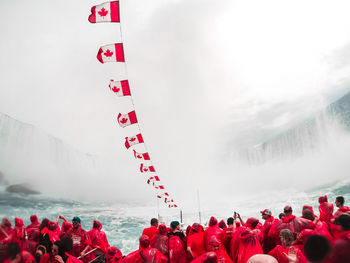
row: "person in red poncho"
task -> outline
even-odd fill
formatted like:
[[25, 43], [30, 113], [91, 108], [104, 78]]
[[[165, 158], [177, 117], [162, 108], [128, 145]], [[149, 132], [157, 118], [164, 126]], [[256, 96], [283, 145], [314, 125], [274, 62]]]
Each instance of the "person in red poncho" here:
[[226, 249], [227, 252], [230, 256], [230, 247], [232, 236], [232, 234], [235, 228], [234, 227], [234, 219], [233, 217], [229, 217], [227, 220], [227, 227], [223, 232], [223, 244]]
[[139, 247], [141, 248], [129, 254], [124, 258], [123, 258], [121, 262], [124, 263], [151, 263], [156, 262], [163, 263], [168, 262], [168, 260], [160, 251], [155, 248], [150, 248], [150, 241], [148, 236], [146, 235], [142, 235], [139, 240]]
[[185, 236], [179, 222], [177, 221], [172, 221], [170, 225], [171, 230], [168, 234], [169, 242], [169, 262], [172, 263], [187, 263], [187, 258], [185, 242]]
[[152, 238], [152, 237], [158, 233], [158, 219], [154, 218], [152, 218], [150, 222], [151, 226], [149, 228], [145, 228], [142, 233], [142, 235], [147, 235], [151, 240]]
[[302, 230], [307, 229], [311, 229], [315, 227], [312, 221], [302, 218], [298, 218], [292, 214], [293, 210], [292, 211], [292, 207], [287, 205], [286, 207], [285, 205], [284, 211], [285, 217], [282, 217], [276, 224], [272, 226], [269, 232], [269, 238], [275, 242], [275, 244], [280, 244], [280, 241], [279, 234], [282, 229], [290, 229], [296, 237]]
[[260, 229], [259, 228], [259, 220], [255, 218], [249, 218], [245, 224], [242, 231], [239, 239], [239, 243], [237, 259], [237, 263], [246, 263], [251, 256], [258, 254], [262, 254], [263, 252], [260, 241], [262, 241], [262, 233]]
[[150, 240], [150, 244], [152, 248], [155, 248], [159, 250], [164, 256], [168, 257], [168, 251], [169, 253], [168, 246], [168, 242], [167, 229], [165, 225], [163, 224], [162, 224], [158, 226], [158, 233], [151, 238]]
[[67, 236], [67, 233], [73, 229], [73, 225], [67, 221], [64, 221], [62, 224], [61, 232], [60, 237], [61, 239], [63, 236]]
[[220, 241], [218, 240], [216, 236], [212, 236], [210, 242], [209, 240], [210, 247], [210, 251], [211, 251], [215, 252], [217, 257], [217, 261], [221, 263], [232, 263], [232, 261], [228, 254], [227, 254], [226, 250], [222, 245]]
[[4, 217], [1, 222], [0, 227], [0, 247], [3, 247], [8, 243], [12, 241], [14, 234], [14, 232], [12, 228], [11, 227], [11, 223], [8, 219]]
[[83, 257], [90, 247], [91, 242], [90, 241], [89, 237], [84, 229], [82, 229], [81, 224], [81, 219], [78, 217], [73, 217], [72, 221], [73, 227], [73, 229], [67, 232], [67, 236], [73, 239], [73, 250], [72, 255], [75, 257], [79, 257], [79, 256]]
[[337, 208], [338, 206], [338, 210], [334, 213], [334, 218], [336, 218], [345, 213], [350, 213], [350, 208], [348, 206], [344, 206], [344, 204], [345, 200], [343, 196], [338, 196], [337, 198], [336, 196], [335, 203]]
[[323, 196], [319, 197], [318, 202], [319, 200], [319, 211], [320, 213], [319, 220], [326, 223], [329, 227], [332, 217], [333, 219], [333, 215], [334, 207], [332, 203], [328, 202], [328, 198], [326, 194], [325, 196]]
[[268, 254], [274, 257], [278, 260], [279, 263], [289, 263], [289, 261], [286, 255], [288, 255], [291, 253], [295, 254], [298, 260], [297, 262], [300, 263], [307, 263], [306, 259], [301, 251], [297, 247], [292, 245], [294, 241], [294, 235], [292, 231], [288, 229], [282, 229], [280, 233], [281, 245], [277, 245], [274, 249], [269, 252]]
[[99, 221], [95, 220], [93, 222], [93, 228], [89, 231], [87, 233], [88, 237], [89, 236], [91, 244], [91, 248], [97, 248], [104, 253], [107, 253], [109, 246], [110, 246], [105, 233], [104, 231], [101, 231], [102, 227], [102, 225]]
[[14, 232], [13, 241], [18, 243], [21, 249], [23, 248], [23, 243], [25, 239], [25, 229], [24, 224], [22, 219], [20, 218], [15, 217], [15, 223]]
[[116, 263], [121, 262], [123, 255], [122, 257], [122, 253], [117, 247], [113, 247], [113, 246], [108, 248], [108, 251], [105, 257], [106, 261], [106, 263]]
[[275, 219], [272, 215], [271, 211], [268, 209], [264, 209], [266, 210], [260, 211], [260, 212], [262, 216], [262, 219], [266, 220], [265, 221], [261, 229], [261, 230], [263, 234], [263, 242], [262, 244], [263, 252], [266, 254], [275, 246], [274, 241], [270, 239], [268, 233], [272, 226], [278, 222], [278, 219]]
[[202, 228], [200, 224], [196, 223], [195, 222], [192, 226], [190, 233], [187, 239], [187, 250], [189, 254], [192, 259], [196, 259], [197, 258], [206, 252], [205, 248], [204, 237], [204, 233]]
[[218, 222], [216, 218], [212, 216], [209, 221], [209, 225], [207, 229], [204, 232], [204, 239], [206, 251], [210, 251], [211, 247], [209, 243], [209, 242], [211, 239], [214, 235], [221, 244], [223, 240], [223, 230], [218, 226]]
[[40, 223], [38, 220], [38, 217], [34, 214], [35, 215], [31, 215], [30, 218], [31, 224], [29, 224], [26, 228], [26, 232], [28, 237], [30, 234], [31, 230], [35, 229], [39, 229]]
[[25, 251], [21, 251], [21, 249], [17, 242], [9, 242], [6, 249], [7, 258], [3, 261], [0, 262], [9, 263], [34, 263], [36, 262], [35, 259], [29, 252]]
[[27, 240], [25, 240], [23, 245], [23, 249], [29, 252], [33, 255], [35, 255], [36, 249], [39, 243], [39, 238], [40, 232], [39, 234], [39, 229], [32, 228], [30, 232], [29, 233]]

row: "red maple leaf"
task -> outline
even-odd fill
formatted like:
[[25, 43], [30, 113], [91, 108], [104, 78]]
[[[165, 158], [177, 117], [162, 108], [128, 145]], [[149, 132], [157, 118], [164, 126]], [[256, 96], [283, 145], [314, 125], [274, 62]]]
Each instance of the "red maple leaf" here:
[[120, 121], [120, 123], [124, 124], [129, 120], [126, 118], [122, 118]]
[[143, 157], [141, 155], [137, 155], [137, 158], [141, 159]]
[[136, 140], [136, 138], [132, 137], [134, 138], [130, 138], [129, 141], [132, 142]]
[[113, 55], [113, 51], [112, 53], [108, 48], [107, 51], [106, 50], [103, 54], [107, 57], [111, 57]]
[[118, 88], [115, 86], [113, 86], [112, 91], [117, 93], [118, 91], [119, 93], [120, 88]]
[[105, 17], [108, 13], [107, 9], [106, 11], [105, 8], [102, 8], [99, 12], [98, 10], [98, 14], [103, 17]]

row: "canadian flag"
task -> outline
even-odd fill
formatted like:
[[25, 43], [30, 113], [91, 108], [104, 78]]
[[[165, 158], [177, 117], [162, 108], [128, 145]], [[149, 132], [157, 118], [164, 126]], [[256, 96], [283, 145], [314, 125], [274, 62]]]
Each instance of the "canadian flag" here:
[[160, 186], [153, 186], [157, 189], [162, 189], [163, 191], [164, 187], [163, 185], [158, 185]]
[[137, 123], [137, 119], [135, 111], [132, 111], [127, 114], [123, 114], [119, 113], [117, 120], [120, 126], [123, 128], [132, 124], [133, 124]]
[[93, 6], [91, 9], [91, 13], [88, 19], [90, 23], [109, 22], [120, 22], [119, 7], [119, 1], [113, 1], [109, 2], [106, 2], [99, 5]]
[[122, 43], [118, 43], [114, 44], [111, 44], [100, 47], [99, 52], [98, 50], [97, 58], [101, 63], [114, 62], [125, 62], [124, 56], [123, 45]]
[[170, 203], [174, 202], [173, 199], [170, 199], [166, 197], [164, 199], [165, 204], [166, 203]]
[[155, 172], [155, 170], [153, 166], [147, 166], [142, 163], [141, 163], [140, 167], [140, 171], [143, 173], [144, 172]]
[[110, 81], [109, 88], [118, 96], [120, 97], [125, 96], [131, 96], [131, 94], [128, 80], [117, 81], [111, 80]]
[[154, 187], [155, 185], [155, 183], [160, 181], [159, 177], [157, 176], [153, 176], [155, 177], [149, 177], [147, 181], [148, 184], [152, 183]]
[[137, 134], [136, 136], [129, 137], [125, 137], [125, 147], [128, 149], [132, 146], [136, 144], [142, 143], [144, 142], [143, 138], [141, 134]]
[[174, 208], [178, 207], [175, 203], [174, 205], [169, 205], [169, 208], [176, 207]]
[[139, 153], [134, 150], [133, 149], [134, 155], [134, 156], [136, 159], [145, 160], [150, 160], [149, 154], [147, 153]]

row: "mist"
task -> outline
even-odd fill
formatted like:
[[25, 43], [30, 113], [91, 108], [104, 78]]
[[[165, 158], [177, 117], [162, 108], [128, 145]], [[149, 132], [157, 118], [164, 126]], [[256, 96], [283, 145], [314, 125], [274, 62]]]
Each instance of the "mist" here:
[[[327, 142], [295, 159], [277, 159], [258, 165], [250, 165], [237, 156], [236, 152], [264, 142], [323, 110], [328, 104], [349, 92], [349, 61], [345, 58], [350, 49], [348, 2], [339, 0], [338, 4], [296, 1], [289, 3], [278, 1], [247, 1], [175, 0], [166, 2], [158, 0], [143, 2], [131, 0], [121, 2], [121, 24], [89, 24], [87, 20], [91, 6], [100, 3], [92, 1], [61, 1], [21, 3], [21, 9], [12, 1], [4, 1], [0, 4], [4, 14], [1, 18], [0, 66], [1, 70], [0, 89], [0, 111], [22, 122], [31, 124], [45, 133], [60, 139], [81, 157], [59, 164], [48, 155], [35, 150], [37, 146], [29, 146], [30, 158], [18, 148], [2, 152], [2, 169], [13, 182], [31, 181], [44, 192], [84, 200], [154, 202], [156, 193], [146, 182], [145, 176], [139, 173], [139, 163], [134, 160], [131, 151], [124, 148], [124, 137], [136, 135], [137, 127], [120, 128], [116, 122], [116, 114], [129, 112], [131, 105], [130, 99], [115, 97], [108, 89], [109, 80], [128, 78], [139, 122], [147, 148], [142, 145], [135, 146], [135, 150], [141, 152], [148, 151], [161, 180], [168, 191], [180, 205], [195, 199], [197, 188], [204, 199], [213, 196], [242, 196], [262, 190], [291, 188], [304, 189], [346, 177], [349, 166], [345, 157], [350, 148], [348, 134], [340, 127], [328, 132]], [[116, 63], [102, 65], [95, 59], [99, 46], [120, 41], [120, 26], [123, 33], [127, 69]], [[85, 154], [92, 156], [86, 164]]]

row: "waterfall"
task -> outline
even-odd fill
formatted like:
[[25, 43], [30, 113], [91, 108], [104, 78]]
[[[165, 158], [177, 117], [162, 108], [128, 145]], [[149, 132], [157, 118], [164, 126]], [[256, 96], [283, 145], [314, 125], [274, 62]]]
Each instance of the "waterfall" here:
[[329, 145], [340, 142], [339, 134], [350, 134], [350, 93], [328, 106], [324, 111], [292, 128], [264, 142], [241, 151], [237, 154], [241, 160], [242, 159], [252, 165], [262, 164], [266, 162], [274, 160], [295, 159], [308, 154], [312, 154], [319, 151], [326, 150]]
[[82, 153], [76, 150], [71, 146], [65, 143], [60, 139], [46, 133], [40, 129], [34, 126], [14, 119], [7, 115], [0, 113], [0, 171], [4, 174], [5, 180], [11, 183], [15, 183], [24, 181], [37, 182], [43, 180], [49, 180], [58, 175], [62, 178], [63, 174], [77, 175], [82, 173], [94, 171], [96, 167], [96, 157], [90, 154]]

